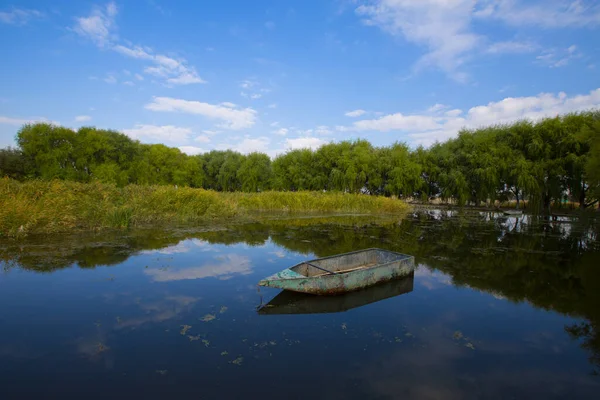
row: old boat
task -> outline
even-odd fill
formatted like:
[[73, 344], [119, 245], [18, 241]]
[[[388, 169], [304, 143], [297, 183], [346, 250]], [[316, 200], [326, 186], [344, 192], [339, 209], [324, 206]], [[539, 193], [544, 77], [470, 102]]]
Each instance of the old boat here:
[[414, 271], [414, 257], [399, 253], [380, 249], [372, 248], [303, 262], [279, 272], [260, 281], [258, 285], [263, 286], [319, 295], [335, 295], [365, 288], [383, 282], [407, 276]]
[[259, 315], [304, 314], [329, 313], [334, 313], [343, 312], [412, 292], [414, 279], [414, 273], [410, 273], [408, 276], [382, 283], [366, 288], [335, 296], [318, 296], [284, 290], [279, 293], [266, 304], [260, 306], [257, 310]]

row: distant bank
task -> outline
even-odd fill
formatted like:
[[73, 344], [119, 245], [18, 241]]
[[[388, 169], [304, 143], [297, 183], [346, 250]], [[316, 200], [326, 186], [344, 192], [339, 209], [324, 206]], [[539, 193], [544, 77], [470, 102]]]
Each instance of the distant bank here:
[[130, 185], [121, 188], [111, 184], [70, 182], [58, 180], [48, 181], [35, 180], [22, 182], [4, 178], [0, 180], [0, 237], [18, 237], [30, 234], [84, 231], [141, 226], [162, 226], [175, 224], [200, 223], [218, 219], [256, 217], [262, 212], [309, 213], [317, 212], [342, 213], [402, 214], [410, 209], [404, 201], [387, 197], [335, 192], [282, 192], [270, 191], [258, 193], [222, 192], [185, 187]]

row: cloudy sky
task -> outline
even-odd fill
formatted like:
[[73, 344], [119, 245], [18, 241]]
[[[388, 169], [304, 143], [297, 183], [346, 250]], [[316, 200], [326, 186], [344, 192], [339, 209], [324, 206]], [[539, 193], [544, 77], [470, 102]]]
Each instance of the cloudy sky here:
[[402, 140], [412, 146], [425, 145], [454, 136], [461, 127], [473, 127], [600, 107], [600, 1], [594, 0], [233, 0], [208, 1], [126, 0], [107, 2], [55, 0], [0, 0], [0, 89], [0, 147], [14, 144], [14, 135], [23, 123], [44, 120], [75, 128], [90, 125], [118, 130], [145, 143], [163, 143], [193, 154], [215, 149], [234, 149], [242, 152], [263, 151], [273, 156], [290, 148], [313, 147], [332, 141], [364, 137], [379, 146]]

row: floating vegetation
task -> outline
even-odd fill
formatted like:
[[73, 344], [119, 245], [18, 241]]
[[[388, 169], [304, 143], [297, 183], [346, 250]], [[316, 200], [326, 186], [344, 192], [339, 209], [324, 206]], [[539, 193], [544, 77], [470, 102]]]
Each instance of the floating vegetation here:
[[407, 337], [414, 337], [414, 335], [412, 333], [408, 332], [406, 332], [405, 335]]
[[465, 347], [467, 347], [473, 350], [475, 350], [475, 349], [474, 345], [470, 342], [469, 342], [465, 344]]
[[243, 361], [243, 357], [239, 357], [235, 359], [236, 360], [231, 361], [231, 363], [239, 366], [241, 365]]
[[99, 354], [109, 350], [109, 347], [104, 344], [100, 342], [96, 345], [96, 353]]
[[225, 313], [228, 309], [228, 307], [224, 306], [223, 305], [220, 309], [219, 313], [221, 314]]
[[114, 276], [110, 276], [107, 280], [108, 281], [114, 281], [115, 279], [115, 277]]
[[463, 338], [464, 337], [462, 333], [462, 332], [457, 330], [457, 331], [454, 332], [453, 337], [454, 340], [459, 340]]
[[201, 320], [204, 322], [208, 322], [213, 320], [217, 317], [213, 314], [206, 314]]
[[209, 347], [210, 345], [210, 341], [209, 341], [205, 339], [203, 339], [202, 342], [205, 346], [205, 347]]
[[275, 340], [271, 340], [273, 341], [269, 341], [269, 344], [273, 346], [275, 346], [277, 344]]
[[201, 339], [201, 337], [202, 336], [198, 335], [195, 336], [189, 335], [187, 336], [190, 341], [196, 341]]
[[342, 323], [341, 325], [341, 329], [344, 330], [348, 329], [347, 328], [347, 327], [346, 323]]
[[229, 354], [227, 351], [224, 351], [220, 353], [221, 356], [225, 356]]
[[189, 330], [193, 327], [189, 325], [182, 325], [181, 324], [182, 328], [180, 332], [180, 334], [185, 336], [188, 330]]
[[168, 372], [168, 370], [156, 370], [155, 372], [158, 374], [163, 376], [167, 374]]
[[101, 323], [97, 321], [98, 322], [94, 322], [94, 324], [96, 327], [100, 327], [101, 325]]
[[122, 320], [118, 315], [116, 318], [116, 321], [119, 325], [122, 321]]
[[395, 342], [400, 343], [404, 340], [400, 339], [402, 338], [396, 337], [394, 338]]

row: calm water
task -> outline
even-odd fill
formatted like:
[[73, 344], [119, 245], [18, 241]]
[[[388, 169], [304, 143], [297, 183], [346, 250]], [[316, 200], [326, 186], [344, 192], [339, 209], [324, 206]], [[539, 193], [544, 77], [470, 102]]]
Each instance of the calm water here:
[[[367, 218], [302, 219], [196, 230], [149, 231], [53, 237], [0, 244], [0, 399], [35, 398], [173, 398], [218, 399], [241, 398], [413, 399], [512, 398], [597, 398], [600, 391], [600, 230], [596, 222], [567, 220], [551, 222], [527, 218], [507, 218], [497, 214], [422, 211], [399, 221], [371, 221]], [[306, 259], [365, 248], [380, 247], [415, 255], [418, 268], [413, 277], [342, 298], [318, 299], [294, 296], [255, 286], [259, 279]]]

